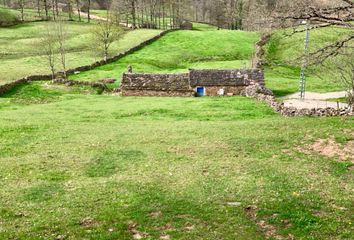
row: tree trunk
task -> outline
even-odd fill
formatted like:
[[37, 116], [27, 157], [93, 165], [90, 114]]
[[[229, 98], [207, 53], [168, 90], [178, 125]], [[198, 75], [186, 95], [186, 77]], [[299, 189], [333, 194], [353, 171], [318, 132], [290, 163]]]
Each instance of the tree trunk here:
[[76, 5], [78, 13], [79, 20], [81, 23], [81, 15], [80, 4], [79, 0], [76, 0]]
[[72, 21], [73, 20], [72, 15], [72, 11], [73, 11], [72, 7], [71, 0], [69, 0], [67, 1], [68, 9], [68, 16], [70, 21]]
[[162, 19], [163, 23], [162, 21], [163, 29], [166, 29], [165, 14], [165, 3], [163, 3], [162, 8]]
[[19, 2], [19, 4], [21, 16], [21, 20], [23, 23], [24, 19], [24, 0], [19, 0], [18, 4]]
[[88, 7], [87, 18], [89, 24], [91, 19], [90, 17], [90, 14], [91, 0], [88, 0]]
[[37, 0], [37, 9], [38, 17], [41, 17], [41, 11], [40, 4], [40, 0]]
[[55, 6], [56, 16], [59, 16], [59, 11], [58, 4], [58, 0], [55, 0]]
[[52, 6], [50, 7], [52, 7], [53, 19], [56, 20], [55, 6], [55, 0], [52, 0], [51, 2]]
[[132, 23], [132, 29], [135, 29], [136, 27], [136, 0], [131, 0], [131, 7]]
[[44, 0], [44, 6], [46, 18], [47, 21], [49, 18], [48, 9], [48, 5], [47, 0]]

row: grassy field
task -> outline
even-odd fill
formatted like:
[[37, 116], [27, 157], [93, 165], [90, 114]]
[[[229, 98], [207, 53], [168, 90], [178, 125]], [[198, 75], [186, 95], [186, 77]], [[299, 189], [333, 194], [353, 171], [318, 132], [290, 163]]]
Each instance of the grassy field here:
[[223, 69], [228, 68], [241, 68], [250, 67], [250, 62], [254, 49], [254, 43], [258, 40], [259, 36], [257, 33], [249, 32], [221, 30], [217, 31], [212, 27], [208, 27], [202, 24], [197, 24], [194, 31], [176, 31], [168, 34], [159, 40], [144, 48], [111, 64], [110, 64], [70, 77], [74, 79], [93, 81], [104, 78], [120, 78], [125, 70], [126, 71], [128, 65], [131, 64], [134, 72], [159, 73], [187, 72], [189, 68], [219, 68]]
[[[354, 205], [353, 201], [354, 177], [354, 118], [347, 117], [321, 118], [283, 118], [265, 104], [243, 97], [188, 98], [126, 97], [99, 95], [98, 91], [89, 87], [69, 87], [48, 82], [34, 82], [15, 88], [0, 98], [0, 239], [150, 239], [211, 239], [312, 239], [351, 239], [354, 234]], [[72, 79], [94, 81], [104, 78], [119, 78], [130, 63], [135, 72], [184, 72], [191, 68], [237, 68], [248, 67], [259, 34], [236, 31], [216, 30], [208, 25], [196, 24], [194, 31], [175, 31], [146, 47], [116, 62], [73, 76]], [[46, 22], [22, 24], [12, 28], [0, 29], [0, 84], [25, 75], [46, 72], [44, 61], [33, 49]], [[302, 42], [300, 34], [297, 39], [272, 39], [267, 49], [268, 59], [279, 64], [276, 68], [266, 67], [267, 85], [279, 95], [297, 91], [298, 67], [283, 64]], [[69, 36], [69, 64], [75, 66], [92, 63], [96, 58], [90, 53], [88, 31], [93, 25], [71, 22]], [[128, 33], [124, 39], [113, 46], [112, 52], [119, 52], [157, 34], [158, 30], [137, 30]], [[337, 86], [310, 75], [308, 89], [322, 91], [341, 89]], [[281, 54], [282, 47], [287, 50]]]
[[[284, 35], [291, 33], [292, 30], [287, 30], [285, 31], [279, 31], [274, 34], [266, 47], [266, 59], [271, 65], [266, 68], [267, 85], [279, 96], [284, 95], [298, 91], [299, 87], [299, 82], [301, 61], [301, 57], [304, 51], [304, 41], [305, 33], [303, 32], [287, 37]], [[312, 66], [307, 69], [307, 90], [311, 91], [320, 92], [340, 91], [344, 90], [341, 84], [337, 69]], [[310, 33], [310, 53], [339, 39], [344, 38], [350, 34], [350, 30], [339, 29], [334, 27], [329, 27], [312, 30]], [[299, 58], [300, 58], [300, 61], [294, 61]]]
[[296, 239], [351, 239], [353, 235], [353, 162], [334, 156], [323, 156], [310, 148], [318, 139], [333, 139], [341, 147], [354, 141], [354, 118], [283, 118], [261, 103], [243, 97], [217, 98], [126, 98], [111, 96], [95, 95], [93, 90], [77, 88], [72, 89], [47, 83], [34, 83], [16, 89], [0, 99], [0, 178], [2, 185], [0, 189], [0, 239], [139, 239], [245, 239], [260, 239], [292, 236]]
[[[45, 57], [39, 56], [40, 52], [38, 50], [42, 31], [46, 29], [47, 22], [35, 22], [22, 24], [9, 28], [0, 28], [0, 84], [12, 81], [28, 75], [41, 74], [50, 74]], [[67, 31], [68, 37], [66, 45], [67, 55], [67, 63], [69, 68], [90, 64], [98, 60], [102, 59], [93, 49], [92, 43], [90, 44], [92, 24], [80, 22], [67, 22]], [[123, 39], [116, 42], [111, 46], [110, 53], [115, 54], [126, 50], [156, 35], [162, 31], [158, 30], [148, 30], [142, 29], [128, 32]]]

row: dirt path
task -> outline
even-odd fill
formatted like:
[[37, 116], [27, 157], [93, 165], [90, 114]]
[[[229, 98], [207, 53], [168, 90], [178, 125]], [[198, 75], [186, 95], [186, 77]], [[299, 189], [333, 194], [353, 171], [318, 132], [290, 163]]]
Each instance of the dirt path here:
[[[94, 20], [105, 21], [107, 21], [107, 18], [98, 16], [96, 15], [90, 14], [90, 18]], [[86, 18], [88, 17], [88, 14], [84, 12], [80, 11], [80, 16]], [[74, 12], [77, 16], [78, 15], [78, 11], [76, 10], [74, 10]]]
[[[99, 16], [92, 14], [90, 14], [90, 18], [94, 20], [103, 21], [107, 21], [107, 19], [108, 18]], [[83, 18], [87, 18], [88, 16], [89, 15], [85, 12], [80, 11], [80, 16]], [[126, 27], [131, 28], [132, 26], [133, 25], [129, 24], [128, 25], [125, 23], [121, 22], [120, 25]], [[73, 10], [74, 14], [78, 15], [78, 13], [77, 9], [75, 9]]]
[[313, 92], [307, 92], [305, 95], [305, 99], [301, 99], [300, 97], [300, 93], [296, 93], [283, 97], [285, 106], [289, 107], [304, 108], [308, 109], [317, 108], [325, 108], [329, 107], [334, 108], [344, 108], [349, 106], [345, 103], [340, 103], [329, 101], [326, 100], [331, 99], [342, 98], [346, 96], [346, 92], [344, 91], [340, 91], [342, 92], [319, 93]]
[[[344, 91], [340, 91], [342, 92], [333, 92], [325, 93], [307, 92], [305, 93], [305, 97], [306, 99], [317, 100], [325, 100], [330, 99], [341, 98], [346, 96], [346, 92]], [[300, 93], [297, 93], [289, 95], [283, 98], [287, 99], [299, 99], [300, 97]]]

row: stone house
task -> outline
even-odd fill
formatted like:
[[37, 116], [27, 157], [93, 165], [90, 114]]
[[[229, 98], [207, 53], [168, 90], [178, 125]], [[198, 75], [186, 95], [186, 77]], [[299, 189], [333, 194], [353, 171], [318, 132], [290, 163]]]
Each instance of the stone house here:
[[246, 87], [256, 84], [264, 86], [264, 75], [262, 69], [241, 69], [219, 70], [206, 70], [190, 70], [189, 73], [175, 74], [143, 74], [127, 73], [123, 74], [120, 90], [122, 96], [195, 96], [213, 96], [228, 95], [226, 96], [240, 95], [244, 94]]
[[180, 24], [180, 28], [183, 30], [193, 30], [193, 23], [189, 21], [185, 21], [187, 20], [181, 22], [183, 23]]

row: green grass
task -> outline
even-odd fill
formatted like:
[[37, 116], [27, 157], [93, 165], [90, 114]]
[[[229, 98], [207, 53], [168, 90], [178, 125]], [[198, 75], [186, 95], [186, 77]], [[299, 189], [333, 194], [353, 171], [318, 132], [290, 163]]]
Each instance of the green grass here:
[[338, 98], [326, 99], [326, 101], [329, 101], [343, 103], [347, 103], [348, 101], [347, 97], [341, 97], [343, 98]]
[[74, 79], [93, 81], [104, 78], [120, 78], [125, 70], [126, 71], [128, 65], [131, 64], [134, 72], [159, 73], [187, 72], [189, 68], [217, 68], [221, 69], [230, 68], [241, 68], [250, 66], [250, 61], [254, 48], [254, 44], [258, 39], [258, 34], [252, 32], [232, 31], [222, 30], [218, 31], [207, 29], [201, 23], [197, 27], [204, 27], [198, 30], [188, 31], [176, 31], [168, 34], [159, 40], [144, 48], [111, 64], [105, 65], [92, 70], [70, 77]]
[[[271, 66], [266, 67], [266, 72], [267, 86], [273, 90], [279, 96], [281, 96], [298, 91], [299, 87], [299, 83], [301, 60], [301, 56], [304, 51], [304, 41], [305, 33], [299, 33], [295, 34], [290, 37], [286, 37], [283, 33], [290, 33], [291, 30], [286, 30], [284, 31], [277, 31], [272, 37], [266, 48], [266, 59]], [[321, 92], [342, 91], [344, 87], [341, 84], [340, 78], [338, 74], [337, 69], [328, 67], [326, 68], [314, 66], [310, 66], [306, 72], [307, 78], [307, 90], [310, 91]], [[350, 30], [345, 30], [331, 27], [312, 30], [310, 33], [310, 52], [313, 52], [322, 47], [339, 39], [344, 38], [350, 34]], [[300, 58], [300, 61], [294, 61], [299, 58]]]
[[[47, 66], [46, 59], [39, 55], [38, 48], [40, 47], [38, 43], [41, 37], [41, 32], [46, 28], [47, 22], [37, 22], [33, 23], [26, 23], [8, 28], [0, 28], [0, 84], [12, 81], [28, 75], [41, 74], [49, 74], [50, 70]], [[98, 60], [103, 59], [93, 49], [92, 44], [90, 44], [91, 29], [95, 25], [81, 22], [67, 22], [68, 36], [66, 45], [67, 55], [67, 63], [69, 68], [90, 64]], [[124, 51], [156, 35], [162, 31], [158, 30], [141, 30], [128, 31], [124, 38], [111, 45], [110, 54], [116, 54]]]
[[15, 87], [8, 92], [2, 95], [2, 98], [10, 100], [10, 103], [14, 103], [22, 105], [35, 104], [41, 104], [53, 102], [58, 101], [64, 96], [68, 94], [100, 94], [100, 89], [94, 89], [90, 87], [82, 86], [78, 86], [68, 87], [64, 85], [58, 85], [47, 82], [43, 84], [42, 82], [32, 82], [34, 83], [21, 85]]
[[[0, 99], [0, 239], [54, 239], [62, 235], [67, 239], [132, 239], [135, 231], [148, 234], [145, 239], [159, 239], [164, 233], [175, 239], [266, 239], [265, 234], [244, 209], [252, 204], [256, 206], [256, 219], [274, 227], [277, 234], [285, 237], [291, 234], [296, 239], [350, 239], [353, 235], [353, 163], [333, 157], [324, 157], [313, 152], [301, 153], [298, 149], [321, 139], [333, 137], [342, 145], [353, 139], [354, 127], [354, 118], [282, 118], [262, 103], [242, 97], [218, 98], [147, 98], [73, 94], [72, 90], [47, 83], [36, 83], [22, 87]], [[16, 101], [30, 96], [31, 100], [26, 104]], [[239, 202], [241, 206], [229, 206], [226, 202]]]

